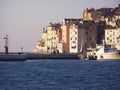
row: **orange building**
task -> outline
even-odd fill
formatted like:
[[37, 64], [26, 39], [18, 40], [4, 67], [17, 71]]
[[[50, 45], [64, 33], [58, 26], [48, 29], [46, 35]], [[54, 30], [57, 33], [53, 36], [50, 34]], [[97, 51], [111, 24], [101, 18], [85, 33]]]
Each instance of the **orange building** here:
[[58, 30], [58, 34], [57, 32], [58, 36], [58, 43], [61, 43], [62, 41], [62, 31], [61, 26]]

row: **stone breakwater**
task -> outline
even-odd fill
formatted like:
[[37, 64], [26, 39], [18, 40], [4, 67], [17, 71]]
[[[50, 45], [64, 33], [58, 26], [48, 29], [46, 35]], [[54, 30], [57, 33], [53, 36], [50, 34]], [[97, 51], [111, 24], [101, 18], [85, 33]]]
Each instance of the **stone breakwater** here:
[[0, 54], [0, 61], [23, 61], [27, 60], [40, 59], [38, 60], [43, 59], [79, 59], [78, 56], [78, 54], [69, 54], [65, 53], [57, 54], [44, 54], [30, 53], [23, 54], [19, 53], [21, 54], [15, 53], [13, 54]]

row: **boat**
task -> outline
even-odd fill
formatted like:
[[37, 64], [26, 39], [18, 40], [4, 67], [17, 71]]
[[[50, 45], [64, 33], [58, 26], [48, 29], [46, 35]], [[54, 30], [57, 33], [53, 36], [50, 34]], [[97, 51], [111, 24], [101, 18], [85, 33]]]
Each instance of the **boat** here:
[[86, 55], [83, 53], [79, 53], [78, 56], [79, 59], [82, 60], [86, 60]]
[[90, 52], [87, 52], [87, 56], [89, 59], [100, 60], [120, 60], [120, 51], [113, 47], [111, 46], [113, 45], [98, 45], [100, 46], [95, 46], [97, 47], [92, 49], [88, 51]]
[[102, 46], [98, 46], [96, 51], [94, 52], [97, 57], [97, 60], [120, 60], [120, 51], [110, 45], [104, 45]]

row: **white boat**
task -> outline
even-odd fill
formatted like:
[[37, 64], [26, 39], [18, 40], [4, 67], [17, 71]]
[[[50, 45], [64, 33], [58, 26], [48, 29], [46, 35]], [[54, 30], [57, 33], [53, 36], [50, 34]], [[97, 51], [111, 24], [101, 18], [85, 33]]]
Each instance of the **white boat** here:
[[97, 56], [97, 60], [120, 60], [120, 50], [119, 52], [116, 48], [112, 48], [111, 45], [103, 45], [101, 46], [97, 46], [96, 51], [94, 51], [94, 55]]

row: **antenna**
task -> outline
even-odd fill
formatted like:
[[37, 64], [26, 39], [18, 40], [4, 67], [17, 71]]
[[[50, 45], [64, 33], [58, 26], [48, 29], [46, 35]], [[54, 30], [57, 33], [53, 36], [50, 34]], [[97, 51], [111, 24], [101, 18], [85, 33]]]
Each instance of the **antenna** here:
[[5, 54], [8, 54], [8, 35], [6, 33], [6, 36], [2, 39], [5, 39]]

